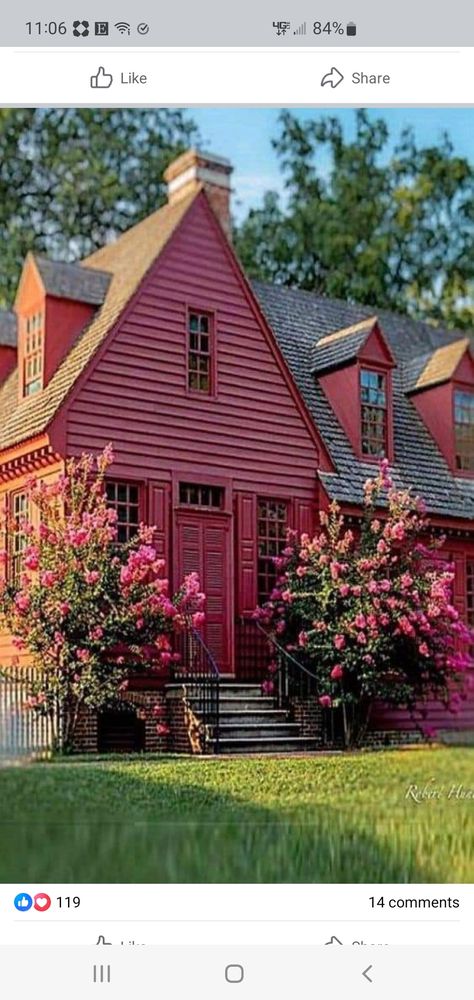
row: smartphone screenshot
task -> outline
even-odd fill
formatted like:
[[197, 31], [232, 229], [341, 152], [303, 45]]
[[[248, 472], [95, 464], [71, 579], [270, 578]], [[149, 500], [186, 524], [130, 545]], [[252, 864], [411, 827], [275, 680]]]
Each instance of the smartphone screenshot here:
[[2, 13], [0, 52], [0, 964], [3, 986], [21, 996], [125, 999], [133, 989], [211, 1000], [332, 996], [442, 997], [472, 980], [474, 916], [474, 13], [469, 4], [380, 6], [371, 0], [224, 5], [99, 2], [94, 6], [22, 0]]

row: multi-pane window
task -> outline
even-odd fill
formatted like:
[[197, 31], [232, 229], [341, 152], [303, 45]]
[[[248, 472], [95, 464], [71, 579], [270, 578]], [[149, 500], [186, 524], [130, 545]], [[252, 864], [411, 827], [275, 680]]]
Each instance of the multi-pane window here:
[[455, 465], [458, 470], [467, 471], [474, 471], [474, 392], [455, 390], [454, 395], [455, 452]]
[[361, 436], [362, 454], [371, 457], [382, 457], [386, 455], [388, 433], [386, 375], [373, 370], [361, 369], [360, 374], [361, 416]]
[[40, 311], [25, 320], [24, 358], [23, 363], [23, 392], [24, 396], [28, 396], [40, 390], [42, 386], [43, 368], [43, 358], [44, 338], [43, 315]]
[[125, 482], [108, 481], [106, 485], [106, 491], [108, 506], [113, 508], [117, 513], [117, 538], [120, 543], [126, 543], [137, 533], [140, 522], [139, 499], [139, 489], [138, 485]]
[[466, 573], [466, 600], [467, 620], [469, 625], [474, 629], [474, 559], [467, 560]]
[[224, 505], [224, 491], [223, 487], [186, 483], [180, 483], [179, 488], [179, 502], [184, 505], [204, 507], [215, 509], [223, 509]]
[[191, 311], [188, 316], [188, 340], [187, 363], [187, 384], [189, 390], [210, 394], [213, 390], [212, 381], [212, 321], [209, 315], [201, 312]]
[[26, 545], [26, 537], [25, 533], [22, 529], [22, 523], [28, 516], [28, 500], [26, 494], [22, 492], [17, 492], [10, 495], [10, 527], [8, 535], [8, 576], [9, 580], [15, 587], [19, 587], [23, 566], [23, 555]]
[[268, 600], [278, 575], [274, 561], [280, 554], [285, 545], [288, 522], [288, 506], [285, 502], [269, 499], [259, 499], [257, 503], [258, 531], [258, 554], [257, 561], [258, 583], [258, 603], [263, 604]]

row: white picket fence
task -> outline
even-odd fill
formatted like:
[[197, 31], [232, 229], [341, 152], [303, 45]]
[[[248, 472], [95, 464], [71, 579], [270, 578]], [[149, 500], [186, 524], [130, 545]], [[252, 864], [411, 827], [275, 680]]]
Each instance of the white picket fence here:
[[0, 676], [0, 763], [45, 755], [52, 747], [52, 725], [48, 718], [39, 716], [25, 705], [33, 676], [33, 671], [26, 669], [14, 675]]

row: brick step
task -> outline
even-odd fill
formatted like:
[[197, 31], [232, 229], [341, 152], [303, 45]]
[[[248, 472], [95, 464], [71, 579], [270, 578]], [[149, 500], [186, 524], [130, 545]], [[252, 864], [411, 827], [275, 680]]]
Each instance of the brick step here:
[[238, 754], [283, 753], [302, 752], [314, 750], [315, 751], [319, 748], [316, 740], [304, 737], [286, 737], [234, 738], [225, 738], [221, 739], [219, 747], [219, 752], [223, 754]]
[[298, 737], [300, 730], [298, 724], [289, 722], [278, 722], [275, 724], [268, 724], [260, 722], [252, 723], [245, 723], [241, 721], [237, 721], [231, 724], [225, 722], [220, 725], [220, 737], [223, 742], [229, 739], [240, 739], [245, 740], [257, 738], [259, 739], [293, 737]]

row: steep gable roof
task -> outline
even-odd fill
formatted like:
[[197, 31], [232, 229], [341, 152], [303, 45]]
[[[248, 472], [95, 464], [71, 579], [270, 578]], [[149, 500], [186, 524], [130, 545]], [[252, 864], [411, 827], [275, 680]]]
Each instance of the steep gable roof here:
[[85, 367], [109, 332], [200, 191], [196, 191], [176, 204], [164, 206], [120, 236], [117, 240], [103, 247], [84, 260], [79, 266], [110, 276], [104, 302], [65, 358], [45, 389], [18, 402], [18, 377], [16, 369], [0, 389], [0, 449], [4, 448], [44, 432]]
[[468, 349], [470, 344], [469, 339], [466, 338], [450, 343], [438, 348], [426, 359], [426, 362], [419, 374], [413, 387], [414, 390], [419, 390], [434, 386], [450, 380], [453, 376], [462, 358]]
[[[344, 503], [361, 505], [364, 481], [374, 474], [374, 464], [357, 459], [346, 435], [316, 377], [311, 370], [315, 342], [326, 338], [338, 329], [342, 330], [373, 318], [373, 311], [366, 307], [330, 299], [307, 292], [254, 282], [253, 287], [262, 308], [275, 334], [292, 373], [327, 447], [337, 471], [333, 473], [319, 472], [320, 477], [330, 497]], [[394, 440], [394, 480], [400, 486], [410, 486], [424, 498], [431, 513], [445, 517], [474, 518], [474, 481], [454, 477], [405, 391], [404, 368], [425, 353], [428, 357], [440, 347], [465, 341], [461, 334], [443, 330], [382, 310], [378, 314], [379, 323], [397, 364], [393, 371]]]
[[377, 317], [373, 316], [345, 328], [323, 336], [315, 344], [312, 354], [312, 368], [313, 372], [320, 374], [345, 364], [355, 359], [359, 351], [365, 343], [377, 324]]

